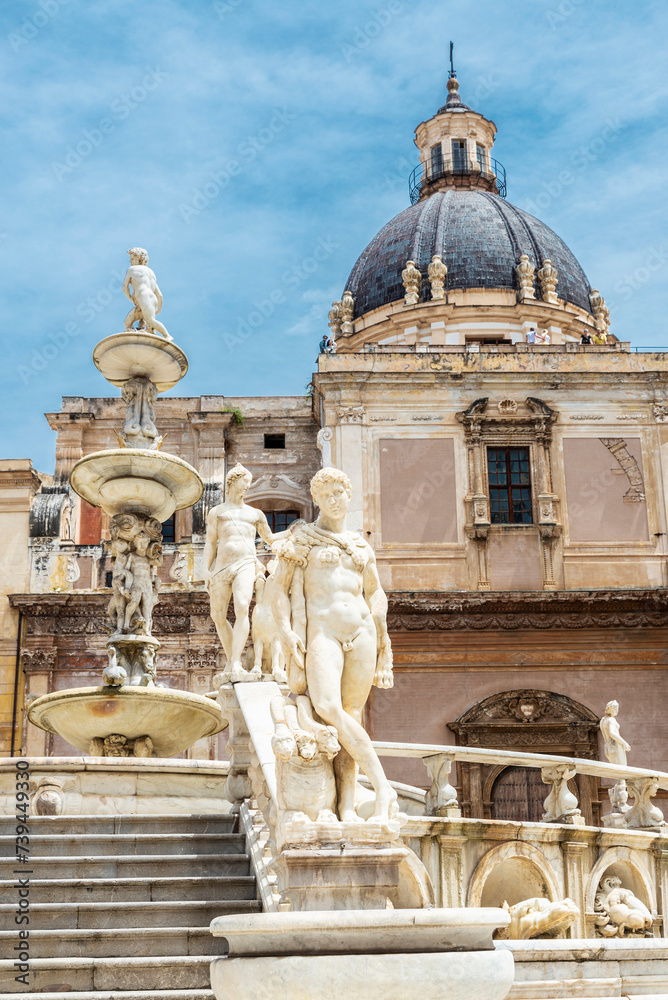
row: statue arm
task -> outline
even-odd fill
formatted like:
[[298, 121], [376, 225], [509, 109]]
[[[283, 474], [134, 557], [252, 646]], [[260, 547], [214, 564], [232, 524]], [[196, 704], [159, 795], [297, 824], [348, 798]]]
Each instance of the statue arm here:
[[126, 296], [130, 301], [134, 301], [133, 295], [130, 289], [131, 283], [131, 276], [128, 270], [126, 274], [123, 286], [123, 291]]
[[285, 653], [292, 657], [300, 669], [304, 669], [305, 663], [305, 648], [301, 638], [292, 628], [291, 619], [291, 611], [290, 590], [295, 569], [295, 564], [291, 561], [280, 559], [273, 576], [272, 597], [271, 605], [274, 618]]
[[162, 309], [163, 303], [163, 297], [158, 285], [157, 286], [157, 282], [154, 282], [154, 293], [157, 300], [156, 315], [160, 313]]
[[203, 558], [203, 575], [205, 582], [208, 582], [215, 561], [217, 549], [217, 527], [215, 513], [215, 509], [210, 511], [207, 517], [207, 524], [206, 535]]
[[387, 597], [383, 590], [379, 579], [374, 552], [369, 548], [370, 556], [364, 571], [363, 583], [365, 599], [370, 609], [376, 627], [377, 639], [377, 659], [376, 670], [373, 683], [380, 688], [389, 688], [393, 686], [393, 660], [390, 640], [387, 629], [387, 616], [388, 604]]

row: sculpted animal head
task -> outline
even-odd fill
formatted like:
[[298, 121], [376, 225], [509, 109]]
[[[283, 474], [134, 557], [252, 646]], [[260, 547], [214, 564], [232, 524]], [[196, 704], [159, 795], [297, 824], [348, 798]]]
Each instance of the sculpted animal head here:
[[294, 739], [291, 735], [273, 735], [271, 742], [271, 747], [277, 759], [284, 761], [288, 761], [297, 751], [297, 745]]
[[341, 746], [338, 740], [338, 734], [336, 729], [332, 726], [324, 726], [318, 730], [316, 737], [316, 741], [318, 749], [327, 756], [329, 760], [333, 759], [340, 750]]

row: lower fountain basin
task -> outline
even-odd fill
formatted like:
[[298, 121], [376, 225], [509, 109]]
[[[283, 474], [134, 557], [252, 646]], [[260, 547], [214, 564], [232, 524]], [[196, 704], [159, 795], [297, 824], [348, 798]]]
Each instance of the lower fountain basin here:
[[41, 696], [29, 706], [28, 715], [30, 722], [43, 730], [59, 735], [77, 749], [87, 753], [94, 738], [105, 738], [113, 734], [125, 736], [129, 740], [147, 736], [152, 740], [154, 756], [162, 758], [171, 757], [185, 750], [198, 740], [219, 733], [226, 725], [220, 707], [214, 700], [187, 692], [155, 687], [126, 686], [120, 688], [92, 687], [66, 690]]
[[94, 506], [100, 507], [112, 516], [121, 513], [140, 512], [164, 521], [178, 509], [189, 507], [198, 501], [203, 491], [203, 483], [196, 470], [178, 457], [152, 450], [121, 448], [89, 454], [74, 465], [70, 479], [71, 486], [79, 496]]

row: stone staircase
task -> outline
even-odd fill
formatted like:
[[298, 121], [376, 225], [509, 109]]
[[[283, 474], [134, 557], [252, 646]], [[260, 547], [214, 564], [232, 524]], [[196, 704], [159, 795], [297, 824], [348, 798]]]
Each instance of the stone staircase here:
[[[221, 941], [210, 936], [209, 923], [216, 915], [261, 911], [243, 835], [234, 832], [235, 817], [207, 815], [130, 815], [120, 816], [29, 817], [31, 864], [19, 865], [15, 859], [15, 822], [13, 817], [0, 817], [0, 994], [9, 998], [38, 995], [44, 1000], [99, 1000], [112, 996], [120, 1000], [213, 1000], [208, 971], [212, 956], [221, 952]], [[17, 983], [13, 955], [20, 928], [14, 922], [18, 899], [14, 869], [30, 870], [30, 987]]]

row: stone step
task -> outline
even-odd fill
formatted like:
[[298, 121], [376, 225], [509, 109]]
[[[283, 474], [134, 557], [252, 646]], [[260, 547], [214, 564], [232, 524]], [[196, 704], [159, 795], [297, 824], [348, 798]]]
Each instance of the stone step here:
[[[107, 855], [115, 856], [123, 854], [136, 855], [163, 855], [245, 853], [245, 840], [242, 835], [227, 833], [193, 833], [143, 834], [136, 833], [120, 834], [80, 834], [75, 835], [61, 834], [50, 835], [34, 834], [30, 828], [28, 857], [78, 856]], [[0, 856], [12, 860], [16, 857], [15, 835], [0, 836]]]
[[[59, 993], [99, 990], [111, 990], [116, 995], [119, 990], [145, 990], [153, 992], [162, 988], [190, 990], [197, 989], [210, 989], [209, 967], [211, 962], [211, 955], [197, 956], [128, 957], [120, 958], [52, 958], [30, 960], [30, 991], [34, 993], [50, 992]], [[11, 959], [0, 960], [0, 993], [14, 991], [16, 986], [15, 977], [18, 973]]]
[[[122, 906], [110, 907], [108, 902], [82, 902], [30, 903], [30, 930], [116, 929], [135, 929], [182, 926], [207, 928], [216, 915], [261, 912], [261, 902], [253, 898], [241, 899], [217, 900], [207, 899], [180, 901], [124, 902]], [[0, 929], [16, 932], [17, 928], [14, 922], [16, 903], [0, 903]]]
[[[53, 992], [40, 992], [39, 996], [40, 1000], [147, 1000], [146, 991], [109, 991], [99, 990], [101, 991]], [[150, 1000], [214, 1000], [214, 992], [210, 989], [196, 989], [192, 990], [150, 990]], [[25, 990], [20, 993], [2, 993], [4, 1000], [24, 1000], [32, 994]]]
[[[125, 833], [139, 833], [143, 834], [156, 833], [235, 833], [237, 817], [229, 814], [185, 814], [181, 815], [165, 814], [123, 814], [97, 815], [56, 816], [43, 816], [29, 815], [28, 820], [31, 835], [54, 834], [64, 835], [89, 834], [107, 835]], [[0, 816], [0, 835], [15, 835], [16, 819], [12, 816]]]
[[[45, 958], [68, 958], [198, 956], [227, 954], [227, 944], [223, 938], [216, 938], [211, 934], [208, 926], [198, 927], [143, 927], [140, 932], [132, 928], [77, 929], [73, 930], [35, 930], [31, 926], [29, 940], [30, 960]], [[0, 954], [4, 958], [11, 956], [14, 946], [18, 944], [17, 930], [0, 932]]]
[[0, 877], [8, 880], [20, 869], [30, 870], [31, 885], [33, 880], [63, 880], [135, 878], [213, 876], [248, 875], [250, 871], [249, 855], [239, 853], [231, 854], [177, 855], [144, 855], [45, 857], [37, 857], [25, 865], [17, 865], [15, 861], [0, 864]]
[[[105, 901], [108, 905], [129, 902], [250, 899], [255, 897], [255, 877], [249, 876], [218, 877], [130, 878], [108, 879], [46, 879], [29, 880], [30, 904], [51, 902], [56, 903]], [[1, 880], [0, 885], [0, 899], [9, 900], [18, 896], [13, 880]]]
[[[145, 990], [96, 990], [92, 992], [81, 990], [81, 992], [73, 993], [66, 992], [50, 993], [41, 992], [38, 1000], [148, 1000]], [[214, 1000], [213, 990], [150, 990], [150, 1000]], [[26, 989], [21, 993], [2, 993], [3, 1000], [23, 1000], [30, 995]], [[654, 1000], [651, 996], [644, 1000]]]

